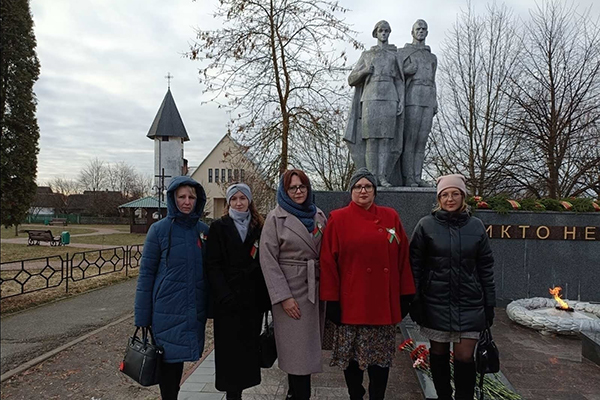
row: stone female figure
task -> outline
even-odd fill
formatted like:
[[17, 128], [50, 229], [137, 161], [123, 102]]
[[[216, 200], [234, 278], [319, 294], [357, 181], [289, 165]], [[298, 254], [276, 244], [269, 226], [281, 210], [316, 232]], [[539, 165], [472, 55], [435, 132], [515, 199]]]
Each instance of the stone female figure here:
[[[365, 166], [377, 176], [379, 185], [389, 187], [389, 176], [390, 166], [396, 162], [390, 158], [392, 151], [396, 149], [396, 143], [402, 143], [401, 132], [401, 127], [398, 121], [404, 107], [404, 84], [402, 72], [397, 61], [397, 53], [396, 46], [388, 44], [388, 40], [391, 30], [389, 23], [383, 20], [376, 24], [372, 34], [378, 41], [377, 45], [368, 50], [363, 52], [348, 79], [349, 84], [356, 89], [348, 126], [344, 140], [348, 142], [357, 167]], [[399, 155], [401, 151], [395, 151], [394, 155]]]

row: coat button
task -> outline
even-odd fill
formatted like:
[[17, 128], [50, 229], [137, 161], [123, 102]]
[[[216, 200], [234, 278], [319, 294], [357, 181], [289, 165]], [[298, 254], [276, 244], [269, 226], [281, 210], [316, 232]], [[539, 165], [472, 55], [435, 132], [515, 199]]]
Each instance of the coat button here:
[[389, 269], [388, 268], [384, 268], [384, 272], [387, 273], [389, 272]]
[[370, 273], [372, 272], [372, 269], [371, 268], [367, 268], [367, 272]]
[[379, 232], [383, 232], [383, 229], [381, 228], [378, 229]]

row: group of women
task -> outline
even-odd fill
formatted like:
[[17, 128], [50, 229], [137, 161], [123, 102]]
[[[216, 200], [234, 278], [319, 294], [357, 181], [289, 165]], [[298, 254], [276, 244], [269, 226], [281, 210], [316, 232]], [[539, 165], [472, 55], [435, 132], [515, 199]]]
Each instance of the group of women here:
[[329, 219], [315, 206], [310, 180], [302, 170], [292, 169], [282, 174], [277, 193], [277, 206], [263, 219], [254, 204], [250, 188], [242, 183], [233, 184], [226, 190], [227, 214], [207, 227], [200, 219], [206, 199], [202, 186], [187, 176], [172, 179], [167, 194], [168, 216], [152, 225], [145, 242], [136, 296], [135, 326], [152, 327], [157, 343], [165, 348], [159, 383], [162, 399], [177, 399], [184, 361], [196, 361], [203, 351], [205, 322], [211, 316], [214, 320], [216, 388], [226, 392], [227, 399], [242, 399], [242, 390], [261, 384], [259, 339], [265, 311], [272, 310], [279, 368], [289, 374], [287, 399], [308, 400], [311, 396], [311, 375], [322, 371], [322, 340], [326, 317], [334, 324], [331, 364], [343, 370], [350, 400], [362, 399], [367, 392], [362, 383], [365, 369], [369, 376], [368, 395], [371, 400], [384, 399], [389, 373], [395, 350], [396, 326], [409, 311], [431, 343], [431, 370], [439, 399], [452, 399], [449, 344], [454, 346], [455, 399], [472, 399], [475, 384], [474, 347], [480, 331], [493, 323], [495, 299], [492, 256], [483, 224], [467, 212], [465, 178], [459, 175], [440, 176], [437, 187], [437, 208], [418, 222], [410, 243], [395, 209], [376, 205], [377, 178], [363, 167], [350, 178], [351, 201], [348, 206], [331, 212]]

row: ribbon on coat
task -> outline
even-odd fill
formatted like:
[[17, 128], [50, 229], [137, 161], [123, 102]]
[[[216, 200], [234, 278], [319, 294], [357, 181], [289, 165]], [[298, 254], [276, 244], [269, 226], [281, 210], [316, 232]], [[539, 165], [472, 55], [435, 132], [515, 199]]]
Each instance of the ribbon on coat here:
[[305, 261], [301, 260], [289, 259], [280, 259], [279, 261], [280, 265], [292, 266], [296, 266], [298, 267], [303, 266], [307, 266], [307, 272], [308, 294], [308, 300], [313, 304], [315, 304], [317, 295], [316, 286], [317, 278], [316, 273], [319, 266], [319, 259], [313, 259]]

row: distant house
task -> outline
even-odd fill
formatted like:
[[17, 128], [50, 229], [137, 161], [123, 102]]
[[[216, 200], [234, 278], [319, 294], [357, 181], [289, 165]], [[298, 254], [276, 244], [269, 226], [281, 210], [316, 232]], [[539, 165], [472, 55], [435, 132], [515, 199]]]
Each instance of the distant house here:
[[275, 191], [264, 176], [261, 170], [252, 160], [248, 153], [248, 149], [237, 142], [227, 133], [216, 145], [191, 175], [192, 178], [202, 184], [206, 192], [207, 200], [205, 211], [206, 217], [213, 219], [221, 217], [224, 213], [226, 203], [225, 192], [229, 184], [236, 182], [246, 182], [252, 189], [258, 210], [265, 213], [273, 207]]
[[46, 186], [38, 186], [37, 189], [36, 194], [28, 212], [30, 218], [43, 217], [51, 217], [57, 214], [62, 213], [65, 207], [65, 197], [58, 193], [54, 193], [50, 187]]
[[110, 217], [115, 217], [119, 216], [119, 211], [118, 206], [130, 201], [118, 191], [107, 191], [86, 191], [82, 194], [74, 194], [67, 197], [66, 204], [66, 211], [70, 214], [77, 214], [87, 216]]

